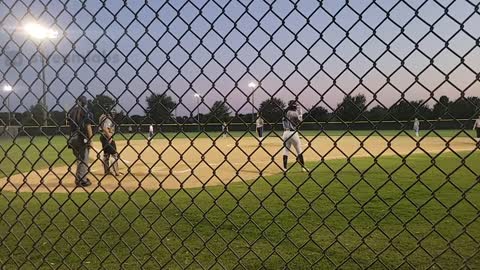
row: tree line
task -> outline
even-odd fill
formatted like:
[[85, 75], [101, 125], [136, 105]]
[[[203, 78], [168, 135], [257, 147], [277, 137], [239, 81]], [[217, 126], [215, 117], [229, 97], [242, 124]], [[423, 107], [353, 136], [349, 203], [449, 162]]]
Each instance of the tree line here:
[[[372, 106], [363, 94], [358, 95], [346, 95], [341, 102], [333, 108], [319, 105], [306, 109], [303, 116], [304, 120], [310, 122], [339, 121], [382, 121], [389, 120], [408, 121], [416, 118], [429, 120], [438, 119], [463, 119], [476, 118], [480, 112], [480, 97], [464, 97], [451, 101], [447, 96], [443, 96], [431, 107], [423, 100], [416, 100], [410, 101], [402, 99], [388, 107], [381, 104]], [[97, 95], [88, 105], [95, 119], [99, 118], [101, 114], [109, 111], [116, 110], [115, 119], [117, 123], [126, 124], [159, 124], [178, 123], [182, 124], [189, 123], [219, 123], [223, 122], [246, 123], [251, 123], [257, 116], [250, 113], [245, 114], [233, 113], [235, 111], [226, 100], [218, 100], [208, 107], [208, 112], [200, 114], [197, 105], [189, 109], [190, 115], [179, 116], [175, 115], [175, 110], [178, 105], [170, 95], [154, 93], [147, 97], [143, 115], [136, 115], [123, 111], [117, 102], [112, 97], [105, 95]], [[272, 123], [280, 122], [287, 104], [281, 99], [272, 97], [263, 101], [258, 108], [258, 112], [266, 122]], [[42, 104], [35, 104], [23, 113], [15, 113], [11, 119], [11, 125], [41, 125], [44, 119], [43, 108]], [[66, 125], [67, 110], [51, 110], [48, 114], [48, 125]], [[4, 111], [0, 116], [0, 120], [4, 126], [9, 116]], [[204, 108], [207, 104], [201, 103]]]

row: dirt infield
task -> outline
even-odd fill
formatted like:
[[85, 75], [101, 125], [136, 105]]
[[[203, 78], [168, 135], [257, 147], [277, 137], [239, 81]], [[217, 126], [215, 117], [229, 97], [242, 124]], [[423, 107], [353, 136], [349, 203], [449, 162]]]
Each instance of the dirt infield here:
[[[248, 137], [240, 139], [222, 138], [215, 141], [209, 138], [194, 139], [154, 140], [149, 142], [144, 140], [124, 141], [116, 142], [121, 155], [120, 170], [126, 174], [120, 177], [109, 176], [103, 177], [101, 164], [96, 151], [91, 151], [90, 156], [92, 162], [90, 179], [94, 185], [87, 188], [88, 191], [97, 191], [112, 192], [117, 190], [124, 191], [189, 188], [225, 184], [237, 181], [257, 179], [260, 175], [269, 176], [280, 172], [282, 150], [282, 141], [278, 138], [267, 138], [260, 145], [256, 138]], [[323, 159], [340, 159], [350, 157], [379, 156], [427, 152], [436, 153], [453, 150], [458, 151], [472, 151], [476, 146], [469, 138], [456, 138], [450, 141], [446, 138], [430, 137], [417, 141], [406, 136], [385, 139], [378, 136], [368, 138], [362, 137], [308, 137], [303, 140], [306, 161], [319, 161]], [[75, 166], [65, 166], [33, 171], [10, 177], [3, 190], [8, 191], [33, 192], [83, 192], [83, 189], [75, 188], [74, 175]], [[97, 150], [101, 148], [98, 143], [93, 146]], [[294, 160], [292, 154], [289, 160]], [[449, 148], [446, 147], [448, 141]]]

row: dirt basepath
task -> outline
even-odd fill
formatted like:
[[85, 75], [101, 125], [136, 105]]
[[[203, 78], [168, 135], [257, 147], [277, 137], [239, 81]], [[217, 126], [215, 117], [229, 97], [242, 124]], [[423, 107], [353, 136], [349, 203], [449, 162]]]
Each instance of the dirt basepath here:
[[[95, 151], [90, 151], [91, 173], [89, 177], [93, 184], [85, 190], [106, 192], [166, 189], [175, 189], [227, 184], [236, 181], [257, 179], [260, 175], [267, 176], [279, 173], [282, 159], [282, 141], [278, 138], [267, 138], [260, 145], [257, 139], [249, 137], [240, 139], [224, 138], [214, 141], [208, 138], [203, 138], [192, 141], [188, 139], [161, 140], [145, 141], [118, 141], [117, 146], [121, 154], [120, 169], [125, 173], [122, 177], [103, 176], [102, 165]], [[438, 153], [444, 151], [472, 151], [476, 146], [469, 138], [456, 138], [446, 144], [447, 138], [429, 137], [418, 142], [406, 136], [384, 139], [378, 136], [368, 138], [351, 136], [342, 138], [321, 136], [316, 138], [310, 137], [303, 139], [306, 161], [319, 161], [323, 159], [340, 159], [352, 157], [404, 155], [411, 153]], [[84, 192], [82, 188], [75, 188], [74, 181], [75, 165], [33, 171], [0, 180], [4, 191], [35, 192]], [[94, 147], [97, 151], [102, 147], [96, 143]], [[289, 160], [294, 161], [293, 154]]]

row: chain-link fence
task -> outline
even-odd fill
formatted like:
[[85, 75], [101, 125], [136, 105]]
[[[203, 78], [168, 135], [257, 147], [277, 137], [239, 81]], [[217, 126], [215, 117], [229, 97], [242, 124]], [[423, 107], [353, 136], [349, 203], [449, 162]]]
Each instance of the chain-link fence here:
[[385, 1], [277, 1], [257, 0], [235, 1], [7, 1], [0, 2], [0, 79], [3, 101], [0, 107], [0, 264], [3, 269], [92, 269], [107, 268], [274, 269], [453, 268], [474, 269], [480, 266], [480, 201], [478, 140], [480, 136], [479, 57], [479, 1], [417, 0]]

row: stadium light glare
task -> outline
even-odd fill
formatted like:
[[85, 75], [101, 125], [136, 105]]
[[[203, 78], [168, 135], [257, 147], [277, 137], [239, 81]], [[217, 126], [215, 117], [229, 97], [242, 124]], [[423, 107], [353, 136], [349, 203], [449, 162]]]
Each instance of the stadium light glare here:
[[13, 87], [11, 85], [5, 84], [7, 85], [4, 85], [3, 89], [5, 92], [9, 92], [13, 91]]
[[35, 39], [43, 40], [46, 39], [54, 39], [58, 38], [59, 34], [59, 32], [53, 29], [45, 27], [40, 24], [36, 23], [29, 23], [24, 26], [24, 28], [25, 32], [30, 36]]
[[[36, 41], [41, 41], [46, 39], [51, 40], [55, 39], [59, 37], [59, 32], [51, 28], [46, 27], [36, 22], [31, 22], [25, 24], [23, 28], [24, 32], [32, 39]], [[47, 100], [46, 100], [49, 87], [46, 82], [46, 70], [45, 66], [47, 65], [47, 58], [41, 47], [41, 42], [37, 42], [37, 50], [41, 56], [42, 60], [41, 62], [42, 66], [41, 73], [43, 85], [42, 94], [42, 98], [41, 102], [43, 107], [42, 114], [43, 112], [43, 125], [46, 126], [47, 124], [48, 115]]]

